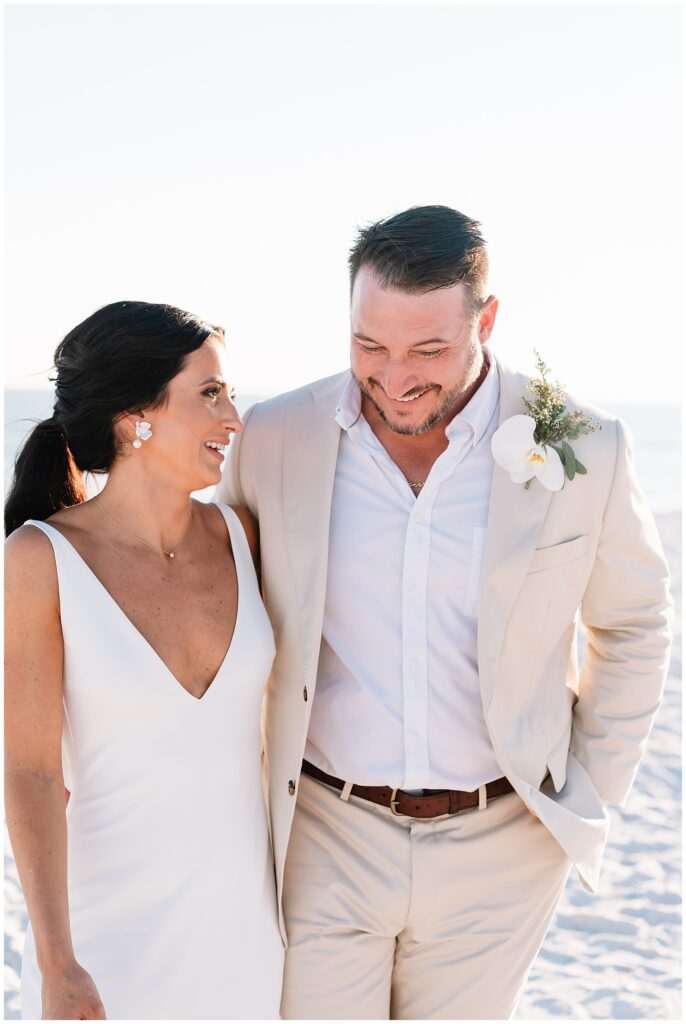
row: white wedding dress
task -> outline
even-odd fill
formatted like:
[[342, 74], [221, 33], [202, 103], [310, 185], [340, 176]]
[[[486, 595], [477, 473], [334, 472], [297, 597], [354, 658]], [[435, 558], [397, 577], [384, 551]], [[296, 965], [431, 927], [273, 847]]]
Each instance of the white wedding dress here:
[[[228, 506], [220, 506], [230, 534], [238, 580], [238, 609], [233, 639], [213, 682], [200, 700], [183, 688], [64, 536], [46, 523], [29, 521], [50, 537], [56, 558], [64, 642], [64, 701], [63, 768], [70, 797], [67, 808], [69, 914], [76, 958], [96, 983], [109, 1019], [278, 1019], [284, 953], [278, 927], [274, 875], [261, 780], [259, 725], [262, 693], [275, 653], [273, 634], [260, 595], [248, 544], [240, 520]], [[22, 1018], [41, 1018], [41, 980], [30, 926], [24, 952], [21, 987]]]

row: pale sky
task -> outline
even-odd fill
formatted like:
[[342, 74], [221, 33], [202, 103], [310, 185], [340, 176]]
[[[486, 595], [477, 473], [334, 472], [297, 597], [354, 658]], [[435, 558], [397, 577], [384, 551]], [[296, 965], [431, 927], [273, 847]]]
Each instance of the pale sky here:
[[348, 364], [347, 252], [357, 226], [421, 203], [446, 203], [481, 221], [492, 259], [491, 288], [502, 304], [490, 349], [512, 365], [530, 371], [536, 346], [562, 383], [592, 402], [680, 402], [681, 300], [680, 8], [675, 5], [477, 5], [355, 6], [18, 6], [6, 8], [6, 372], [10, 386], [43, 387], [55, 346], [64, 334], [97, 307], [122, 298], [169, 302], [225, 325], [235, 384], [242, 393], [271, 394], [335, 372]]

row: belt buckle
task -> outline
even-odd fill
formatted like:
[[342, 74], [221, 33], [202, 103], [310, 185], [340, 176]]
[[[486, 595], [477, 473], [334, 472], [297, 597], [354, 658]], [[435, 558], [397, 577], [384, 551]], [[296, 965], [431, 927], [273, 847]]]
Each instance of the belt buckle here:
[[392, 791], [390, 801], [390, 810], [394, 816], [404, 816], [402, 813], [396, 810], [396, 807], [398, 803], [396, 796], [398, 792], [398, 788], [394, 788]]

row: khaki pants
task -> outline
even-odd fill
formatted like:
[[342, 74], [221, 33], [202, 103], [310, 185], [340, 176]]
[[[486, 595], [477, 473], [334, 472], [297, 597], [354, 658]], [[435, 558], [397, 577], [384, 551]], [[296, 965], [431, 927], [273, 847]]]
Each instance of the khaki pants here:
[[428, 821], [395, 816], [391, 811], [351, 796], [346, 803], [337, 791], [302, 775], [285, 873], [284, 906], [288, 938], [281, 1014], [286, 1019], [507, 1019], [512, 1013], [548, 927], [569, 873], [570, 861], [546, 828], [530, 814], [515, 792], [492, 800], [486, 807]]

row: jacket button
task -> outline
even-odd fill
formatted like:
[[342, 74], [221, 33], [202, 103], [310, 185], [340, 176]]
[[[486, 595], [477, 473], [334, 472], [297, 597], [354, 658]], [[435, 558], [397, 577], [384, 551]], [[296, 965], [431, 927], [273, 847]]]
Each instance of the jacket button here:
[[288, 785], [288, 791], [291, 796], [295, 795], [296, 788], [294, 780], [289, 780]]
[[303, 690], [303, 698], [306, 703], [308, 700], [308, 693], [306, 685]]

